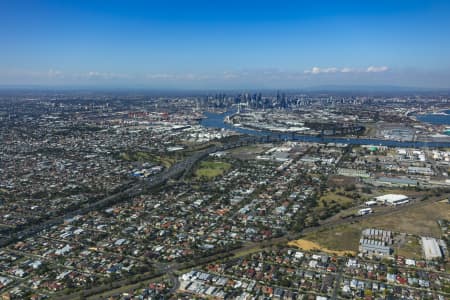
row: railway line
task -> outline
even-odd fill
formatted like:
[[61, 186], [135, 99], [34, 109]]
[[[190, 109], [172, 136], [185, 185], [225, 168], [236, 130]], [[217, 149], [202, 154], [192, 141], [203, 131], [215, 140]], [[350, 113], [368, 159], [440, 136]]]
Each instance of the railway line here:
[[77, 215], [82, 215], [94, 210], [98, 210], [109, 207], [115, 204], [131, 199], [145, 191], [151, 190], [162, 185], [170, 179], [176, 179], [180, 177], [184, 174], [192, 170], [196, 163], [207, 157], [208, 155], [216, 152], [257, 143], [277, 142], [282, 140], [276, 137], [262, 137], [242, 136], [236, 141], [224, 144], [220, 146], [213, 146], [198, 152], [184, 160], [175, 164], [167, 170], [151, 177], [137, 182], [128, 183], [121, 187], [117, 193], [113, 194], [94, 202], [85, 204], [81, 207], [67, 212], [61, 215], [47, 220], [42, 220], [37, 224], [31, 224], [21, 228], [6, 235], [0, 237], [0, 248], [21, 240], [25, 239], [47, 229], [64, 222], [64, 220], [72, 218]]

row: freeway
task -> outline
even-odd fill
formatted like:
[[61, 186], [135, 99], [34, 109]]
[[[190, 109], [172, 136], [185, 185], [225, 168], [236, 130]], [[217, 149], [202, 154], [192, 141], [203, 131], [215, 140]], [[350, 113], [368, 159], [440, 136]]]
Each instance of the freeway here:
[[63, 223], [65, 219], [69, 219], [77, 215], [81, 215], [89, 213], [90, 211], [104, 209], [118, 203], [129, 200], [145, 191], [151, 190], [162, 185], [170, 179], [175, 179], [192, 170], [196, 163], [207, 157], [209, 154], [255, 143], [276, 142], [282, 140], [276, 137], [262, 137], [242, 136], [236, 141], [220, 145], [213, 146], [198, 152], [184, 160], [177, 163], [167, 170], [161, 173], [144, 180], [133, 183], [128, 183], [121, 187], [121, 191], [111, 195], [92, 203], [88, 203], [80, 208], [70, 210], [59, 216], [49, 219], [42, 220], [37, 224], [31, 224], [9, 234], [9, 236], [0, 238], [0, 248], [34, 235], [53, 226]]
[[[121, 191], [95, 202], [87, 204], [80, 208], [69, 211], [62, 215], [48, 220], [44, 220], [39, 224], [29, 226], [11, 234], [10, 236], [0, 239], [0, 247], [3, 247], [22, 239], [32, 236], [55, 225], [61, 224], [65, 220], [78, 215], [82, 215], [94, 210], [99, 210], [121, 202], [127, 201], [136, 196], [144, 192], [161, 186], [170, 179], [176, 179], [191, 171], [195, 164], [205, 158], [210, 154], [256, 143], [263, 143], [278, 142], [285, 139], [281, 137], [271, 136], [241, 136], [235, 141], [220, 145], [216, 145], [200, 151], [194, 154], [186, 159], [175, 164], [170, 168], [159, 174], [153, 176], [147, 179], [142, 180], [125, 185]], [[306, 228], [301, 232], [291, 232], [282, 237], [273, 239], [268, 242], [270, 244], [284, 243], [290, 240], [298, 238], [303, 234], [321, 229], [343, 224], [353, 222], [366, 217], [354, 217], [346, 219], [326, 222], [315, 227]], [[262, 243], [248, 243], [237, 249], [230, 251], [230, 255], [238, 256], [246, 252], [264, 248], [264, 242]], [[429, 199], [428, 201], [416, 202], [389, 210], [367, 216], [372, 217], [383, 214], [393, 213], [402, 209], [407, 206], [419, 206], [436, 199]], [[167, 273], [175, 284], [174, 272], [181, 270], [183, 265], [175, 265], [168, 268], [162, 268], [162, 272], [158, 273], [157, 277]], [[215, 255], [208, 257], [204, 257], [205, 261], [213, 261], [219, 258]], [[147, 280], [153, 277], [154, 276], [148, 276]]]
[[43, 220], [38, 224], [33, 224], [12, 233], [9, 236], [0, 238], [0, 247], [3, 247], [36, 234], [55, 225], [62, 224], [64, 220], [69, 219], [77, 215], [82, 215], [94, 210], [106, 208], [120, 202], [127, 201], [147, 190], [150, 190], [162, 185], [170, 179], [177, 179], [188, 172], [200, 161], [210, 154], [256, 143], [268, 143], [284, 141], [287, 137], [283, 136], [265, 135], [267, 136], [240, 136], [236, 141], [210, 147], [204, 150], [198, 152], [184, 160], [177, 163], [167, 170], [161, 173], [139, 182], [125, 185], [122, 189], [123, 190], [92, 203], [89, 203], [80, 208], [68, 211], [61, 215], [47, 220]]

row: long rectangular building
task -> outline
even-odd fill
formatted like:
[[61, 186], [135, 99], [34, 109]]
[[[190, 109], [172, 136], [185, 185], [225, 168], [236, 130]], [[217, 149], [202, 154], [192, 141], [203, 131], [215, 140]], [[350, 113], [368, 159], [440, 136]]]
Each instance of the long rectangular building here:
[[389, 246], [384, 242], [375, 240], [367, 239], [362, 238], [361, 240], [360, 238], [359, 248], [359, 252], [362, 253], [372, 255], [390, 255], [392, 252], [392, 248]]
[[375, 201], [376, 201], [383, 204], [394, 205], [398, 205], [407, 203], [409, 200], [408, 196], [399, 194], [386, 194], [386, 195], [375, 197]]

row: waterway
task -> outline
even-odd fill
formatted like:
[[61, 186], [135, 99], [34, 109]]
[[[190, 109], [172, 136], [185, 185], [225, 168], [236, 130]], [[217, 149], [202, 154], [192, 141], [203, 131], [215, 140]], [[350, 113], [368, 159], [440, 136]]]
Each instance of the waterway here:
[[220, 114], [207, 112], [204, 119], [201, 120], [200, 124], [206, 127], [232, 130], [244, 134], [256, 136], [270, 136], [280, 138], [285, 140], [322, 143], [342, 143], [356, 145], [375, 145], [393, 147], [410, 147], [414, 148], [429, 147], [435, 148], [444, 147], [450, 147], [450, 142], [424, 142], [418, 141], [414, 142], [402, 141], [363, 138], [349, 137], [330, 137], [293, 134], [286, 134], [260, 130], [262, 131], [233, 126], [224, 122], [224, 118], [233, 114], [235, 111], [230, 111]]
[[446, 110], [439, 114], [433, 114], [415, 115], [416, 119], [422, 122], [428, 123], [436, 125], [449, 125], [450, 127], [450, 110]]

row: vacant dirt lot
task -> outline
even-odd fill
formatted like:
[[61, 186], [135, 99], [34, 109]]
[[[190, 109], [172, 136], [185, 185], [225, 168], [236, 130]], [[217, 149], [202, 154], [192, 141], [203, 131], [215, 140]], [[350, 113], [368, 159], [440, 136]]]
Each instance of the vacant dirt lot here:
[[[357, 251], [361, 230], [365, 228], [374, 228], [406, 233], [414, 235], [430, 236], [440, 238], [440, 230], [436, 220], [443, 219], [450, 219], [450, 204], [442, 202], [435, 202], [419, 207], [406, 207], [402, 210], [389, 215], [375, 216], [363, 219], [353, 224], [344, 225], [320, 231], [314, 232], [305, 236], [306, 240], [314, 242], [323, 247], [333, 250], [343, 251], [344, 250]], [[404, 244], [405, 249], [397, 249], [400, 254], [416, 254], [411, 256], [417, 257], [417, 245], [414, 245], [412, 240]]]
[[304, 239], [299, 239], [301, 240], [297, 240], [289, 242], [288, 245], [297, 247], [306, 251], [317, 250], [327, 253], [341, 256], [349, 254], [352, 255], [356, 255], [356, 252], [352, 251], [345, 251], [331, 250], [327, 248], [323, 247], [317, 243]]

